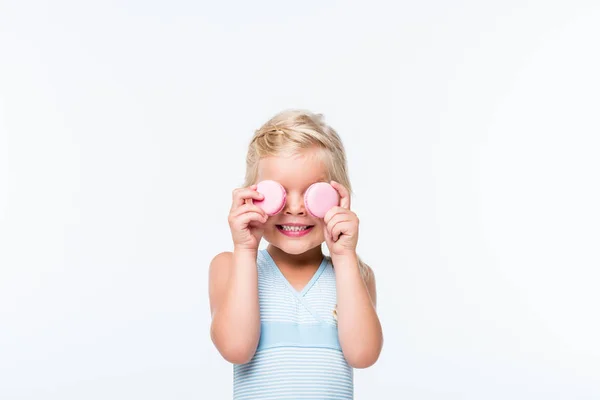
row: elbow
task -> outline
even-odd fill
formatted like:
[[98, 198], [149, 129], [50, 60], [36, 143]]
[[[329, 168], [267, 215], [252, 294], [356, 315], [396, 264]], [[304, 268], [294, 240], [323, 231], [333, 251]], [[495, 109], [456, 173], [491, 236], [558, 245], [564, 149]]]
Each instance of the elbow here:
[[370, 353], [359, 354], [352, 357], [347, 358], [348, 363], [352, 368], [359, 369], [365, 369], [370, 367], [376, 363], [379, 357], [379, 352], [368, 352]]
[[227, 361], [233, 364], [245, 364], [251, 361], [254, 356], [257, 346], [247, 340], [241, 340], [241, 338], [236, 338], [222, 337], [225, 335], [218, 335], [215, 331], [211, 329], [211, 338], [220, 355]]
[[245, 364], [251, 361], [255, 353], [246, 347], [238, 346], [225, 346], [218, 349], [222, 357], [227, 361], [233, 364]]
[[346, 359], [348, 363], [352, 368], [359, 369], [365, 369], [370, 367], [374, 365], [378, 360], [381, 353], [383, 343], [381, 339], [377, 344], [369, 347], [365, 347], [361, 349], [357, 349], [353, 351], [346, 355]]

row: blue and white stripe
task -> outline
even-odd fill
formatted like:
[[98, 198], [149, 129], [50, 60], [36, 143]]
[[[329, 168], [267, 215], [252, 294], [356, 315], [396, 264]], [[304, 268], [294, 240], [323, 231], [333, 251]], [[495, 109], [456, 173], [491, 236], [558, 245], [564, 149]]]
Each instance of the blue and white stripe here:
[[330, 259], [326, 256], [311, 280], [301, 292], [292, 287], [275, 264], [268, 252], [260, 249], [257, 259], [259, 297], [261, 320], [261, 336], [258, 348], [254, 357], [248, 364], [234, 365], [234, 400], [271, 399], [353, 399], [353, 371], [342, 354], [337, 334], [337, 324], [333, 313], [336, 303], [336, 288], [335, 275]]

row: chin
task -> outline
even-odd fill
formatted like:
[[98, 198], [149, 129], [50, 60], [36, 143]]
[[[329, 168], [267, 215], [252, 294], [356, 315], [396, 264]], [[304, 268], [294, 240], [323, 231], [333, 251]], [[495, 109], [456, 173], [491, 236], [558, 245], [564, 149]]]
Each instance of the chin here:
[[319, 245], [318, 243], [289, 243], [285, 241], [281, 242], [271, 243], [284, 252], [288, 254], [295, 255], [299, 255], [303, 254]]

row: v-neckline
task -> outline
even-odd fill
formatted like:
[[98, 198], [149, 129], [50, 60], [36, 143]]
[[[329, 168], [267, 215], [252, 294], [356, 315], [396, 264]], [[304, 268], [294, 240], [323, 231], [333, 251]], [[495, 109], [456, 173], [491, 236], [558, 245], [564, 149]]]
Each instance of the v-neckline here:
[[267, 249], [263, 249], [264, 253], [267, 259], [272, 266], [276, 271], [276, 272], [285, 283], [288, 288], [299, 297], [304, 297], [305, 295], [311, 288], [323, 272], [327, 264], [327, 258], [324, 256], [318, 268], [315, 272], [312, 277], [304, 287], [300, 290], [296, 289], [289, 281], [284, 275], [270, 254]]

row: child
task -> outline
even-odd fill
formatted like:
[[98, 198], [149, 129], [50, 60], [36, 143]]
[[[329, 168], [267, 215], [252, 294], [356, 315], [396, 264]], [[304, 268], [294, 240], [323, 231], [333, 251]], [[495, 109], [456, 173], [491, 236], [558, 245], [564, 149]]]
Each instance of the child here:
[[[243, 187], [233, 191], [233, 198], [228, 220], [233, 240], [233, 251], [220, 253], [213, 258], [209, 270], [209, 293], [212, 318], [211, 339], [222, 356], [234, 366], [233, 387], [234, 399], [352, 399], [354, 391], [353, 368], [366, 368], [375, 363], [381, 351], [383, 339], [381, 326], [376, 311], [376, 291], [373, 271], [356, 255], [359, 221], [350, 206], [350, 185], [344, 148], [338, 134], [323, 122], [322, 117], [305, 111], [291, 110], [276, 115], [256, 132], [249, 146], [246, 163], [246, 181]], [[320, 181], [329, 182], [340, 195], [339, 206], [331, 208], [322, 219], [312, 216], [305, 208], [304, 193], [311, 184]], [[282, 185], [286, 193], [285, 205], [277, 215], [269, 216], [253, 202], [264, 198], [255, 185], [262, 180], [274, 180]], [[258, 249], [262, 237], [269, 243], [266, 249]], [[324, 256], [321, 248], [324, 241], [329, 249], [329, 256]]]

